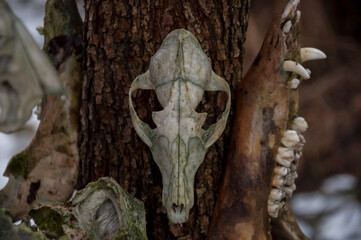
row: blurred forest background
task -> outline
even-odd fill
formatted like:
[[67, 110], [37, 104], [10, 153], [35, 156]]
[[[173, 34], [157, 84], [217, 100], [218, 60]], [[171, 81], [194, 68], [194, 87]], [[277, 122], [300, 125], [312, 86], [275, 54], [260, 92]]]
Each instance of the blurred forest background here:
[[[302, 47], [315, 47], [325, 52], [328, 56], [327, 60], [307, 62], [303, 66], [312, 69], [311, 79], [303, 82], [300, 87], [300, 116], [304, 117], [309, 124], [309, 128], [305, 135], [307, 141], [299, 169], [299, 177], [296, 182], [297, 186], [296, 194], [292, 199], [292, 208], [306, 234], [313, 239], [327, 239], [344, 240], [361, 239], [361, 189], [360, 185], [361, 175], [361, 25], [361, 0], [301, 0], [300, 8], [301, 14]], [[256, 56], [268, 28], [274, 18], [281, 13], [288, 0], [256, 0], [253, 5], [251, 17], [249, 23], [245, 49], [244, 75]], [[10, 157], [26, 147], [35, 132], [38, 123], [34, 115], [22, 131], [10, 135], [0, 134], [0, 174], [2, 174]], [[21, 19], [41, 47], [43, 38], [36, 32], [36, 27], [41, 26], [44, 12], [45, 0], [7, 0], [17, 16]], [[0, 188], [4, 187], [7, 179], [1, 176], [0, 183]], [[80, 10], [82, 10], [82, 2], [78, 1]]]

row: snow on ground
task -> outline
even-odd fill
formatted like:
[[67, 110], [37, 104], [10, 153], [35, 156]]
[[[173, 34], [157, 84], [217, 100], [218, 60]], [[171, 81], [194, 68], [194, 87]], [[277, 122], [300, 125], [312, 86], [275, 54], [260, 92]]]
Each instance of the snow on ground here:
[[339, 174], [325, 180], [319, 190], [313, 192], [296, 194], [291, 201], [291, 207], [299, 223], [301, 228], [311, 239], [318, 240], [361, 240], [361, 204], [357, 201], [356, 194], [357, 181], [356, 178], [348, 174]]

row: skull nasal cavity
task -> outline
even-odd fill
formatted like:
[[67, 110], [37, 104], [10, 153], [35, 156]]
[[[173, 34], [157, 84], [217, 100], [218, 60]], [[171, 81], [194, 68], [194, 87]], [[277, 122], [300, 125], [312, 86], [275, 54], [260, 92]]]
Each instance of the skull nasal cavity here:
[[184, 211], [185, 211], [185, 209], [184, 204], [176, 205], [178, 204], [173, 203], [171, 209], [172, 207], [172, 211], [176, 213], [180, 213]]
[[214, 124], [221, 116], [222, 112], [224, 112], [228, 98], [227, 94], [225, 92], [217, 91], [205, 91], [200, 102], [196, 108], [196, 112], [201, 113], [207, 112], [207, 117], [205, 122], [202, 127], [202, 128], [206, 130], [208, 129], [210, 125]]
[[134, 108], [137, 113], [138, 117], [144, 122], [148, 124], [152, 129], [156, 128], [156, 126], [152, 118], [152, 112], [156, 111], [160, 111], [163, 110], [163, 109], [157, 98], [156, 93], [154, 90], [149, 90], [137, 89], [137, 90], [133, 92], [132, 97]]

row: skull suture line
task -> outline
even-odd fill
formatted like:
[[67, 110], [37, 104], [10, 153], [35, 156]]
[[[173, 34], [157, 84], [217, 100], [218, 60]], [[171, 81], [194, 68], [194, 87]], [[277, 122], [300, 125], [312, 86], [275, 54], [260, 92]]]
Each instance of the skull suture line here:
[[[160, 48], [151, 59], [149, 70], [134, 80], [129, 91], [129, 106], [134, 127], [138, 135], [150, 148], [154, 159], [161, 171], [163, 184], [163, 190], [162, 201], [167, 211], [168, 217], [172, 223], [182, 223], [186, 221], [190, 210], [194, 203], [194, 193], [193, 189], [195, 173], [204, 159], [207, 149], [217, 140], [224, 130], [230, 109], [230, 89], [226, 81], [212, 71], [210, 62], [193, 34], [183, 29], [179, 29], [172, 32], [166, 37]], [[141, 121], [135, 112], [132, 101], [132, 93], [137, 89], [154, 89], [160, 103], [164, 109], [158, 112], [153, 112], [152, 117], [157, 128], [151, 129], [148, 124]], [[208, 113], [199, 113], [195, 111], [205, 91], [222, 91], [227, 93], [228, 99], [225, 110], [220, 119], [206, 130], [202, 129]]]

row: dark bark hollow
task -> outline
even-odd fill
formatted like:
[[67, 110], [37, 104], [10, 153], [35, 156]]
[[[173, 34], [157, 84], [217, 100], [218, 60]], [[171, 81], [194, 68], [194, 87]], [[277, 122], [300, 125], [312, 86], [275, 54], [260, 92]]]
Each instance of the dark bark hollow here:
[[[80, 166], [79, 187], [102, 176], [110, 176], [117, 180], [124, 189], [144, 202], [146, 210], [148, 238], [153, 239], [204, 239], [206, 235], [215, 204], [223, 170], [223, 160], [227, 149], [228, 127], [223, 135], [209, 150], [204, 161], [198, 170], [195, 181], [195, 203], [187, 222], [181, 225], [169, 225], [161, 200], [162, 186], [160, 170], [152, 159], [149, 150], [136, 134], [133, 128], [128, 107], [128, 93], [130, 85], [134, 78], [147, 70], [150, 60], [168, 33], [177, 28], [183, 28], [192, 32], [199, 41], [203, 49], [211, 60], [214, 71], [228, 82], [232, 89], [240, 81], [243, 49], [251, 0], [225, 1], [131, 1], [115, 1], [85, 0], [86, 14], [84, 28], [85, 55], [83, 65], [85, 72], [83, 87], [81, 114], [81, 126], [79, 142], [80, 152]], [[208, 123], [214, 122], [224, 109], [227, 98], [217, 93], [209, 93], [201, 103], [200, 111], [208, 113]], [[146, 122], [151, 122], [151, 113], [156, 107], [155, 93], [138, 92], [134, 99], [139, 117]]]

